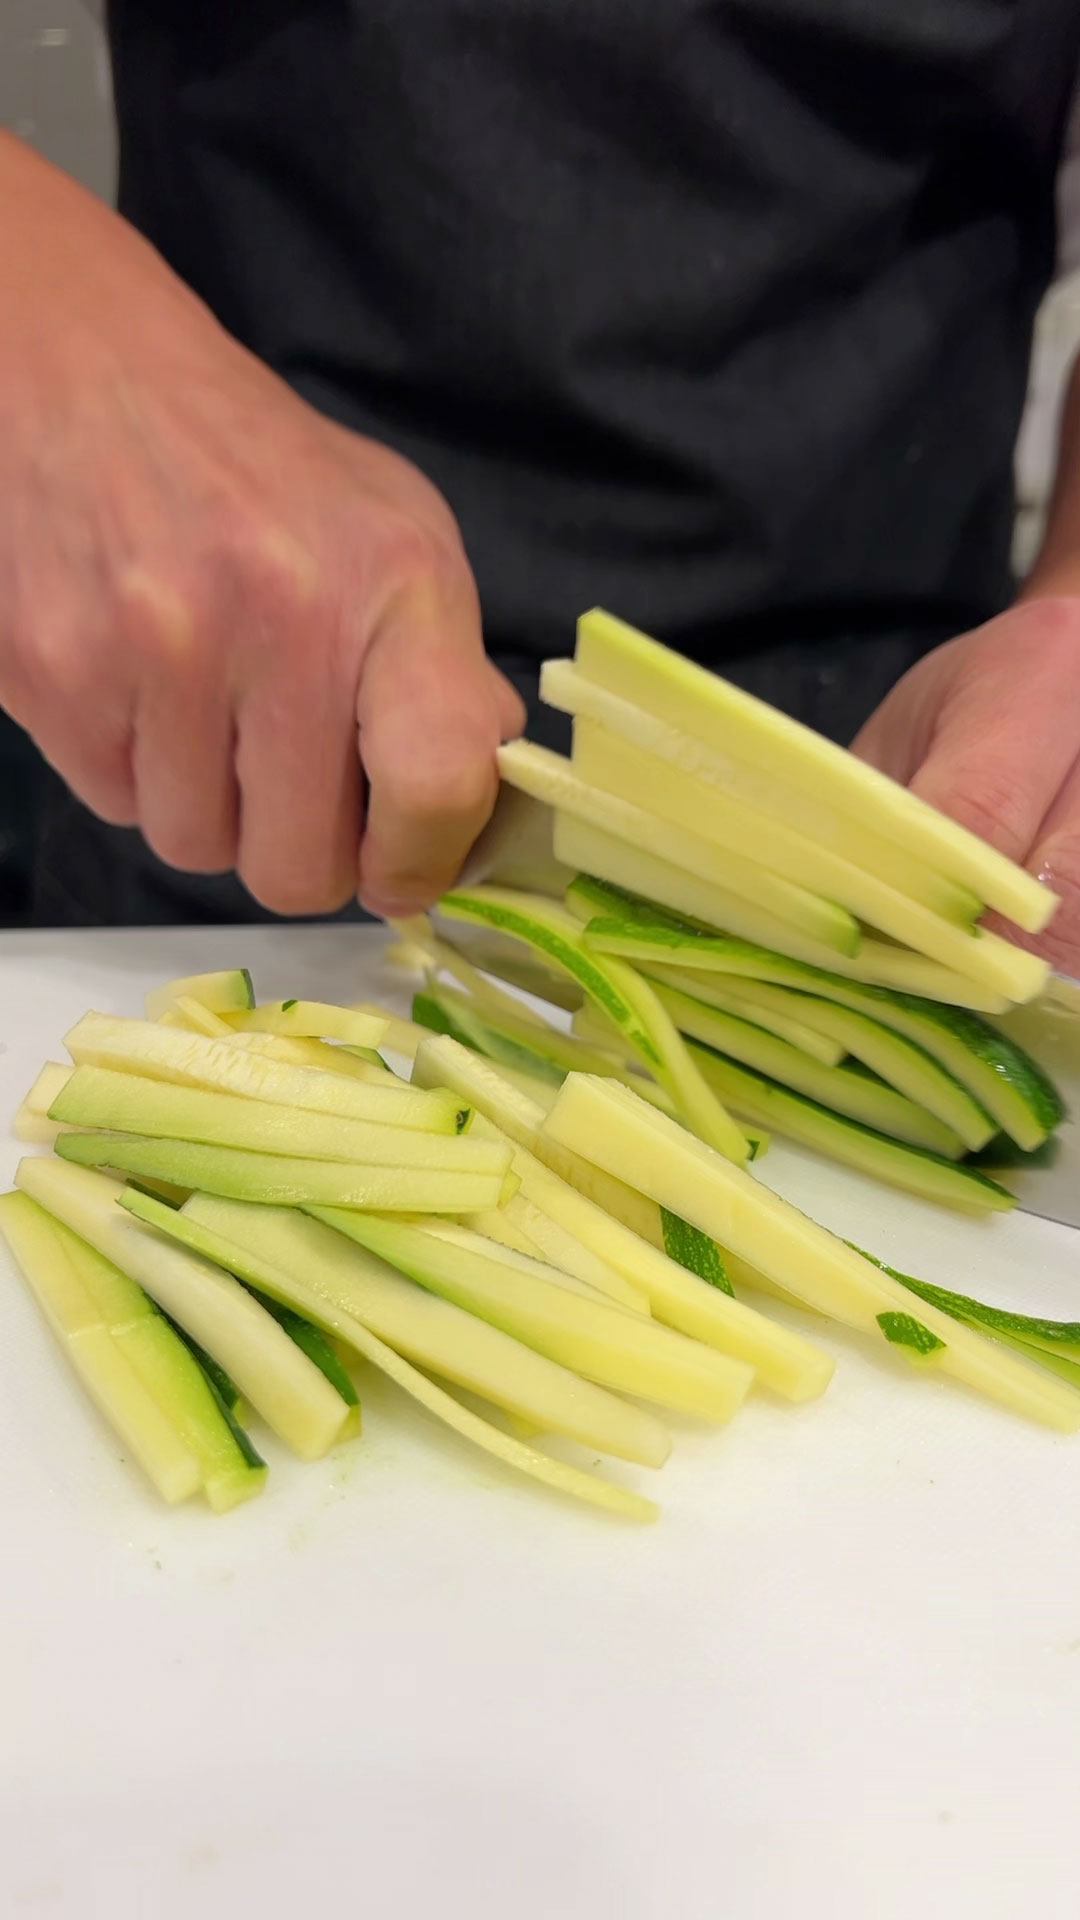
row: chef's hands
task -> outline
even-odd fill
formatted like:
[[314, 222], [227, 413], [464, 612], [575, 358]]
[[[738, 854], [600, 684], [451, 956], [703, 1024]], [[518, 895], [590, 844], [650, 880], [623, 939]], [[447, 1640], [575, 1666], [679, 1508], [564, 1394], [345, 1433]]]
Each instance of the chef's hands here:
[[451, 884], [496, 798], [495, 747], [524, 724], [520, 700], [484, 656], [476, 591], [453, 515], [439, 493], [406, 460], [325, 420], [236, 343], [127, 225], [10, 139], [0, 135], [0, 226], [6, 237], [0, 289], [0, 700], [84, 801], [110, 822], [138, 825], [162, 859], [197, 872], [236, 868], [256, 899], [280, 913], [323, 913], [357, 894], [377, 912], [413, 913]]
[[1080, 977], [1080, 597], [1031, 597], [982, 627], [934, 650], [899, 681], [858, 735], [853, 750], [1040, 876], [1063, 901], [1047, 931], [1037, 940], [1022, 935], [1009, 923], [997, 922], [1011, 940], [1045, 954], [1059, 971]]

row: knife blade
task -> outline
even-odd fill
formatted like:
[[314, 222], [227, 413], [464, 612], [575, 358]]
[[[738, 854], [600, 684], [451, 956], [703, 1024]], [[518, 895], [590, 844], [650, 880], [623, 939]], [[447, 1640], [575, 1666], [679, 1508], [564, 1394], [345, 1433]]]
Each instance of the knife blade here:
[[1055, 973], [1037, 1001], [1014, 1009], [993, 1023], [1023, 1047], [1050, 1076], [1064, 1098], [1068, 1116], [1051, 1140], [1025, 1165], [995, 1170], [995, 1177], [1017, 1195], [1019, 1208], [1034, 1215], [1080, 1229], [1080, 982]]

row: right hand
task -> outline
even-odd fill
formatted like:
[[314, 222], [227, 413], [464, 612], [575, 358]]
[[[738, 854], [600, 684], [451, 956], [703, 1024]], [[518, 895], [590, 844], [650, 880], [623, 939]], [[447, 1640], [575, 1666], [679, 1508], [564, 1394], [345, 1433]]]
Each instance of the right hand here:
[[256, 900], [282, 914], [329, 912], [357, 894], [376, 913], [414, 913], [450, 885], [495, 802], [495, 747], [524, 724], [520, 699], [484, 656], [477, 594], [454, 517], [438, 491], [402, 457], [325, 419], [233, 340], [128, 225], [8, 137], [0, 135], [0, 224], [6, 244], [0, 291], [0, 700], [84, 802], [108, 822], [138, 826], [161, 859], [192, 871], [237, 870]]

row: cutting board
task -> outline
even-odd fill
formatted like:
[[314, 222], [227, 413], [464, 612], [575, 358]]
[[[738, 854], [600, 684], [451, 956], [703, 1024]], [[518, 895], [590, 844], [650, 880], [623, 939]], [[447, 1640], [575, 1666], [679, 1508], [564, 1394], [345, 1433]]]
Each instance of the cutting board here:
[[[264, 1498], [228, 1516], [158, 1507], [71, 1381], [30, 1300], [4, 1264], [0, 1272], [0, 1518], [0, 1914], [67, 1920], [219, 1920], [328, 1912], [524, 1920], [892, 1919], [896, 1916], [1077, 1916], [1072, 1836], [1080, 1777], [1080, 1443], [1043, 1434], [825, 1323], [814, 1329], [839, 1360], [826, 1398], [796, 1411], [756, 1394], [727, 1432], [679, 1428], [672, 1462], [652, 1481], [664, 1511], [656, 1527], [635, 1529], [537, 1491], [448, 1436], [371, 1375], [363, 1375], [364, 1437], [319, 1465], [302, 1467], [266, 1440], [272, 1475]], [[250, 964], [262, 996], [398, 997], [374, 931], [302, 928], [7, 935], [0, 951], [0, 1084], [7, 1113], [86, 1008], [136, 1013], [146, 984], [200, 968]], [[924, 1277], [1037, 1310], [1080, 1316], [1080, 1235], [1019, 1215], [982, 1226], [960, 1221], [775, 1143], [762, 1176], [824, 1223]], [[19, 1150], [4, 1138], [5, 1179]]]

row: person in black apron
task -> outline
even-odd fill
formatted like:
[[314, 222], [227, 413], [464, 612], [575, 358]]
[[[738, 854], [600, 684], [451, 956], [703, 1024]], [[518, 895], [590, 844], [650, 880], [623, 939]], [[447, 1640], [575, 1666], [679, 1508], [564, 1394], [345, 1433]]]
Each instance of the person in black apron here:
[[539, 662], [570, 651], [576, 614], [600, 603], [830, 735], [860, 748], [1020, 856], [1063, 865], [1080, 836], [1069, 776], [1080, 755], [1080, 618], [1062, 509], [1026, 605], [1009, 611], [1014, 450], [1035, 314], [1054, 265], [1053, 189], [1080, 46], [1080, 11], [1068, 0], [621, 0], [244, 0], [111, 0], [109, 25], [120, 136], [120, 212], [157, 253], [27, 157], [4, 153], [14, 207], [36, 209], [18, 286], [0, 301], [0, 348], [25, 351], [30, 371], [0, 451], [0, 586], [14, 610], [0, 696], [95, 815], [55, 776], [44, 806], [35, 912], [51, 924], [257, 918], [272, 910], [319, 914], [355, 894], [356, 837], [367, 804], [359, 890], [369, 908], [413, 907], [450, 878], [493, 798], [492, 748], [527, 712], [532, 735], [562, 745], [561, 719], [536, 707]]

